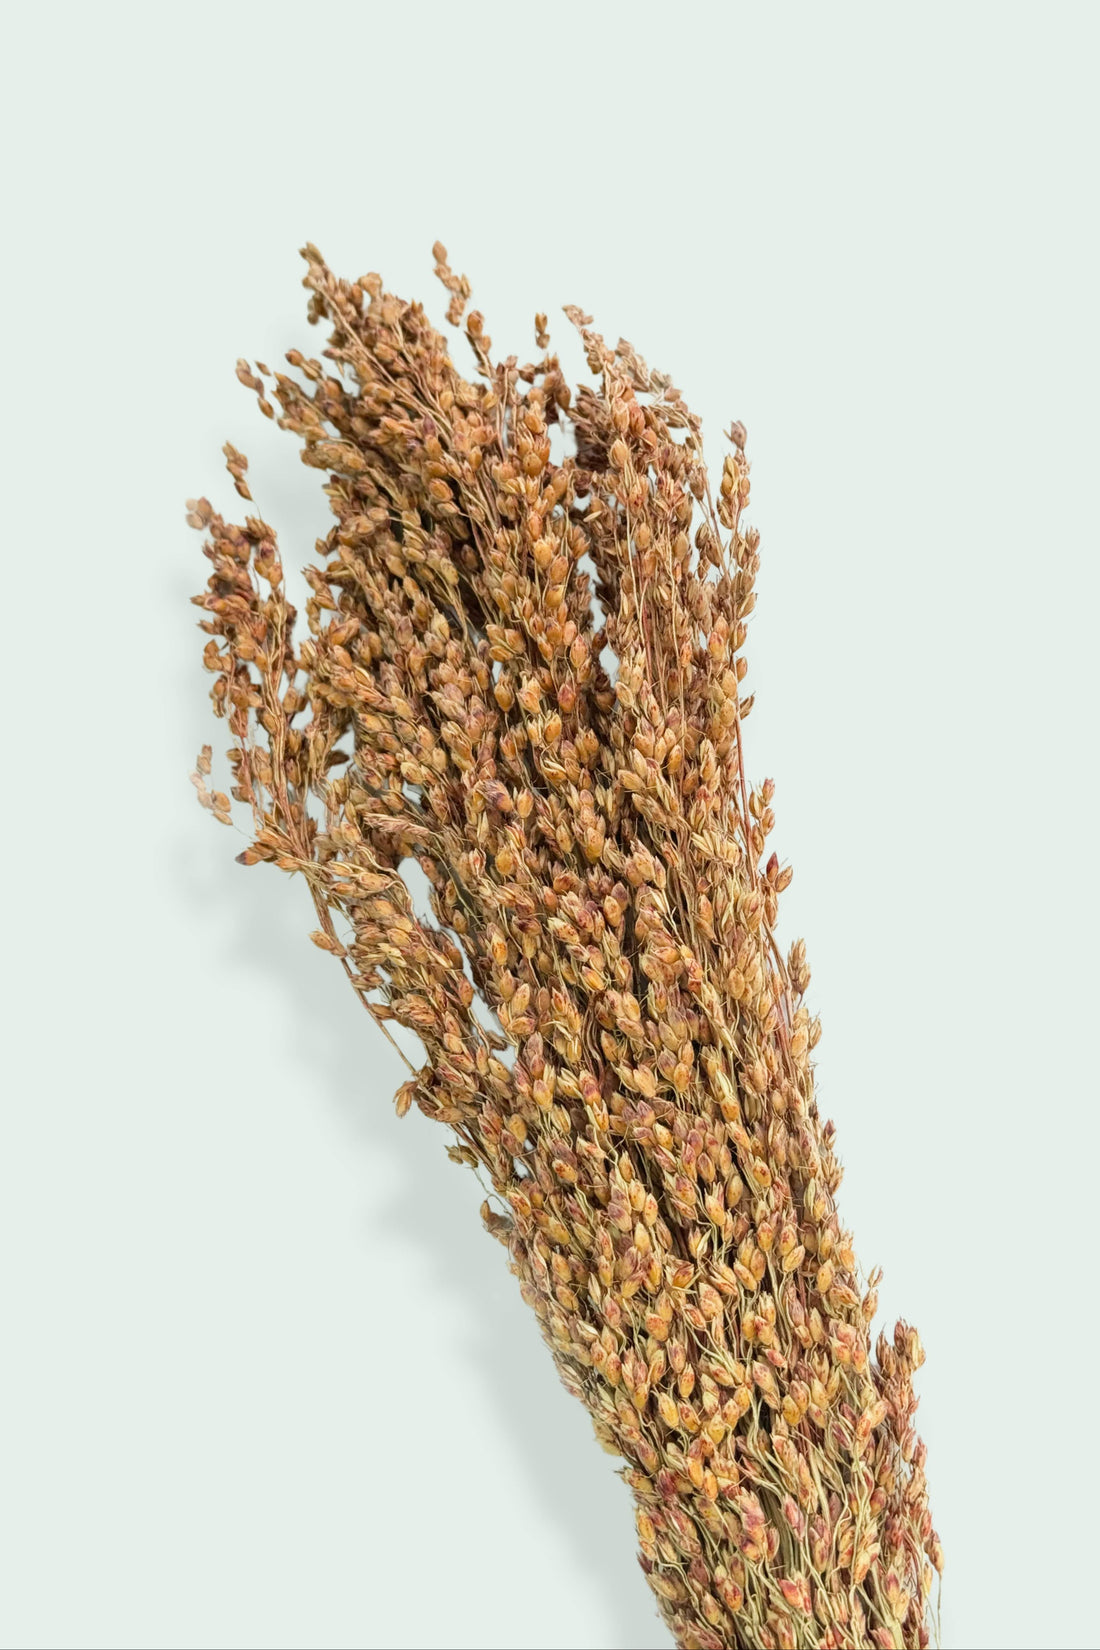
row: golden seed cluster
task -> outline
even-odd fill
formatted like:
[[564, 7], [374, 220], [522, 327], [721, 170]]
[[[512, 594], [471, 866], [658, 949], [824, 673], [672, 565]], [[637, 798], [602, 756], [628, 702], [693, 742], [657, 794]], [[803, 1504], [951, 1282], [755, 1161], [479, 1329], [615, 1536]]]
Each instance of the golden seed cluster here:
[[[300, 438], [302, 461], [323, 472], [334, 523], [308, 569], [307, 636], [297, 639], [274, 530], [256, 515], [230, 525], [203, 499], [188, 504], [212, 567], [200, 605], [215, 712], [229, 723], [232, 798], [251, 809], [255, 830], [242, 862], [269, 861], [306, 879], [317, 911], [316, 944], [335, 955], [371, 1015], [415, 1031], [427, 1056], [396, 1096], [453, 1131], [452, 1156], [477, 1168], [492, 1190], [482, 1218], [502, 1243], [569, 1390], [582, 1400], [635, 1495], [641, 1565], [681, 1650], [927, 1646], [931, 1581], [943, 1558], [930, 1518], [911, 1378], [924, 1354], [904, 1322], [870, 1349], [878, 1274], [863, 1281], [837, 1213], [833, 1128], [817, 1115], [811, 1057], [821, 1029], [804, 1002], [810, 976], [801, 940], [783, 957], [775, 941], [778, 901], [792, 874], [769, 849], [774, 785], [749, 786], [743, 758], [745, 638], [758, 566], [758, 532], [743, 521], [750, 488], [743, 427], [733, 424], [716, 497], [703, 464], [700, 423], [666, 375], [650, 369], [625, 339], [610, 349], [584, 313], [569, 307], [593, 381], [570, 389], [538, 315], [535, 362], [494, 361], [484, 321], [437, 243], [435, 265], [477, 364], [473, 382], [461, 377], [421, 305], [398, 300], [374, 274], [344, 282], [306, 246], [309, 317], [330, 329], [322, 360], [288, 351], [289, 373], [238, 364], [263, 413]], [[434, 922], [418, 918], [401, 869], [414, 860], [429, 879]], [[208, 788], [209, 746], [193, 778], [204, 806], [231, 823], [231, 796]], [[240, 497], [250, 500], [245, 457], [227, 444], [226, 460]], [[573, 447], [556, 461], [552, 435]]]

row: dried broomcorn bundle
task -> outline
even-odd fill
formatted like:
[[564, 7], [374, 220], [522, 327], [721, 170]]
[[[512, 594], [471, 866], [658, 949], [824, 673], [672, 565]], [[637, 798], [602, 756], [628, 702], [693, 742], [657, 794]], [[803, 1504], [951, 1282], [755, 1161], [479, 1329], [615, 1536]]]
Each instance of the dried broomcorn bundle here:
[[[256, 516], [232, 526], [204, 498], [188, 506], [213, 568], [200, 605], [216, 713], [229, 719], [233, 797], [253, 810], [255, 834], [241, 861], [269, 861], [306, 879], [317, 911], [316, 943], [333, 954], [374, 1019], [415, 1031], [427, 1056], [396, 1097], [453, 1130], [451, 1154], [483, 1171], [497, 1201], [481, 1210], [537, 1316], [566, 1387], [582, 1400], [635, 1495], [641, 1566], [682, 1649], [928, 1645], [930, 1588], [943, 1556], [929, 1514], [911, 1376], [923, 1359], [918, 1335], [903, 1323], [869, 1350], [878, 1275], [864, 1288], [834, 1201], [841, 1174], [815, 1104], [811, 1054], [820, 1030], [803, 1001], [810, 977], [801, 940], [783, 957], [774, 938], [779, 897], [792, 876], [768, 850], [773, 784], [748, 787], [742, 753], [744, 642], [758, 564], [758, 532], [742, 522], [750, 485], [742, 427], [733, 425], [716, 500], [703, 467], [699, 419], [623, 339], [614, 350], [571, 308], [596, 385], [569, 390], [556, 355], [494, 363], [480, 314], [465, 318], [476, 381], [462, 378], [421, 306], [386, 293], [378, 276], [339, 281], [308, 245], [309, 317], [331, 328], [323, 362], [289, 351], [292, 374], [238, 366], [264, 413], [301, 439], [303, 462], [323, 472], [335, 522], [307, 573], [309, 637], [296, 642], [274, 531]], [[447, 320], [461, 327], [470, 289], [435, 245], [436, 271], [452, 295]], [[429, 878], [435, 923], [418, 919], [401, 871], [412, 859]], [[229, 823], [230, 797], [208, 789], [209, 746], [193, 777], [204, 806]], [[552, 426], [571, 428], [575, 453], [553, 462]], [[249, 500], [245, 457], [225, 447], [238, 494]], [[537, 348], [547, 351], [546, 316], [537, 316]]]

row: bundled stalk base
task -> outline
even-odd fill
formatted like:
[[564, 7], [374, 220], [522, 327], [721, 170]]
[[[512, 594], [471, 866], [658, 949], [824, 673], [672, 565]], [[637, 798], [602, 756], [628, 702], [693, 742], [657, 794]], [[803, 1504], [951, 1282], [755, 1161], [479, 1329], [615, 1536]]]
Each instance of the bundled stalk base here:
[[[317, 907], [316, 943], [334, 955], [376, 1022], [396, 1021], [418, 1034], [427, 1056], [396, 1097], [453, 1130], [452, 1156], [479, 1169], [493, 1188], [482, 1218], [503, 1243], [568, 1389], [581, 1399], [635, 1494], [641, 1565], [682, 1650], [928, 1645], [931, 1581], [943, 1558], [929, 1515], [911, 1377], [923, 1358], [917, 1333], [902, 1323], [870, 1353], [877, 1274], [863, 1284], [834, 1200], [841, 1173], [815, 1103], [804, 945], [782, 956], [774, 938], [779, 897], [792, 875], [768, 849], [773, 785], [747, 786], [742, 749], [744, 642], [758, 564], [758, 533], [742, 521], [750, 484], [742, 427], [733, 425], [716, 500], [703, 467], [700, 424], [670, 382], [622, 339], [614, 350], [571, 308], [595, 382], [571, 393], [538, 315], [536, 361], [494, 363], [480, 314], [464, 320], [477, 378], [462, 378], [421, 306], [389, 295], [376, 275], [345, 283], [307, 246], [309, 317], [331, 328], [323, 362], [289, 351], [290, 374], [238, 365], [264, 413], [300, 439], [303, 462], [322, 471], [335, 522], [307, 573], [309, 637], [296, 641], [274, 530], [256, 516], [231, 526], [203, 499], [188, 506], [213, 567], [201, 606], [215, 711], [229, 720], [233, 797], [253, 810], [254, 842], [239, 858], [301, 873]], [[461, 327], [470, 289], [436, 245], [436, 271], [451, 293], [448, 321]], [[414, 860], [430, 881], [435, 923], [417, 918], [401, 871]], [[209, 747], [194, 777], [203, 803], [228, 824], [230, 797], [208, 789]], [[239, 495], [250, 499], [243, 455], [225, 448]], [[554, 427], [571, 432], [576, 450], [554, 462]]]

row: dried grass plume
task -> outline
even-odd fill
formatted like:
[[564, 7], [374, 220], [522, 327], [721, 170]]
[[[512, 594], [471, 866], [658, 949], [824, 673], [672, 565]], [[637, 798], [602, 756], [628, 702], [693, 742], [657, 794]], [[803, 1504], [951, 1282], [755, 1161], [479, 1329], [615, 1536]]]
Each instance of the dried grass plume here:
[[[374, 1020], [411, 1028], [426, 1054], [396, 1097], [452, 1131], [451, 1155], [479, 1170], [491, 1192], [482, 1212], [538, 1318], [565, 1386], [583, 1402], [635, 1496], [641, 1566], [681, 1650], [927, 1646], [931, 1590], [943, 1557], [930, 1517], [911, 1377], [923, 1357], [917, 1332], [903, 1323], [870, 1349], [878, 1273], [863, 1279], [834, 1202], [841, 1173], [815, 1102], [806, 949], [800, 940], [783, 956], [775, 938], [779, 900], [792, 874], [771, 851], [773, 783], [749, 784], [743, 754], [745, 641], [758, 567], [758, 532], [743, 519], [750, 488], [744, 428], [733, 424], [715, 495], [703, 464], [700, 423], [671, 382], [622, 340], [613, 348], [571, 307], [593, 381], [570, 388], [538, 314], [534, 361], [494, 360], [484, 321], [438, 243], [435, 264], [477, 369], [465, 379], [421, 306], [388, 294], [377, 274], [342, 281], [306, 246], [309, 319], [329, 329], [322, 360], [289, 350], [289, 373], [239, 362], [238, 376], [322, 475], [334, 522], [309, 568], [305, 636], [287, 599], [275, 531], [256, 514], [232, 525], [203, 498], [187, 506], [212, 568], [200, 606], [215, 713], [229, 724], [232, 798], [250, 810], [255, 830], [240, 859], [301, 874], [316, 907], [315, 943], [333, 955]], [[401, 869], [415, 860], [431, 883], [433, 922], [417, 917]], [[210, 747], [193, 777], [203, 806], [229, 824], [231, 796], [209, 787]], [[245, 456], [225, 447], [240, 498], [250, 500]]]

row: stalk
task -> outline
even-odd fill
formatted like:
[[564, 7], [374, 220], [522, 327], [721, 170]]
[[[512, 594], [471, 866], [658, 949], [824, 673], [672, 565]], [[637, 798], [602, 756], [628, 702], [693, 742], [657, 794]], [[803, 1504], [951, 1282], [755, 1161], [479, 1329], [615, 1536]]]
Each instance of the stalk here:
[[[743, 426], [732, 424], [715, 498], [704, 466], [700, 420], [625, 339], [611, 349], [581, 311], [568, 307], [594, 381], [570, 388], [539, 314], [536, 361], [494, 360], [483, 320], [437, 242], [435, 264], [477, 369], [464, 379], [421, 306], [390, 295], [377, 275], [342, 281], [306, 246], [309, 319], [329, 328], [322, 360], [288, 351], [289, 373], [239, 362], [238, 375], [324, 477], [335, 523], [307, 569], [306, 635], [298, 640], [274, 530], [256, 515], [232, 525], [204, 499], [188, 502], [213, 570], [199, 597], [215, 711], [230, 727], [231, 796], [252, 814], [252, 840], [238, 859], [301, 874], [316, 908], [315, 943], [335, 956], [372, 1019], [414, 1031], [425, 1053], [395, 1098], [451, 1130], [450, 1156], [476, 1169], [490, 1190], [481, 1217], [502, 1245], [568, 1390], [582, 1401], [635, 1497], [641, 1566], [681, 1650], [928, 1646], [931, 1588], [943, 1554], [931, 1521], [911, 1377], [924, 1359], [917, 1332], [902, 1322], [870, 1348], [880, 1272], [864, 1278], [838, 1214], [834, 1127], [817, 1113], [805, 944], [777, 945], [778, 902], [793, 873], [769, 849], [774, 783], [746, 781], [744, 647], [759, 563], [759, 532], [744, 521], [750, 486]], [[231, 824], [230, 795], [208, 788], [209, 746], [192, 775], [204, 807]], [[429, 879], [434, 922], [417, 917], [402, 871], [414, 860]], [[238, 495], [250, 501], [245, 456], [225, 446]], [[571, 436], [572, 452], [552, 459], [553, 427]]]

